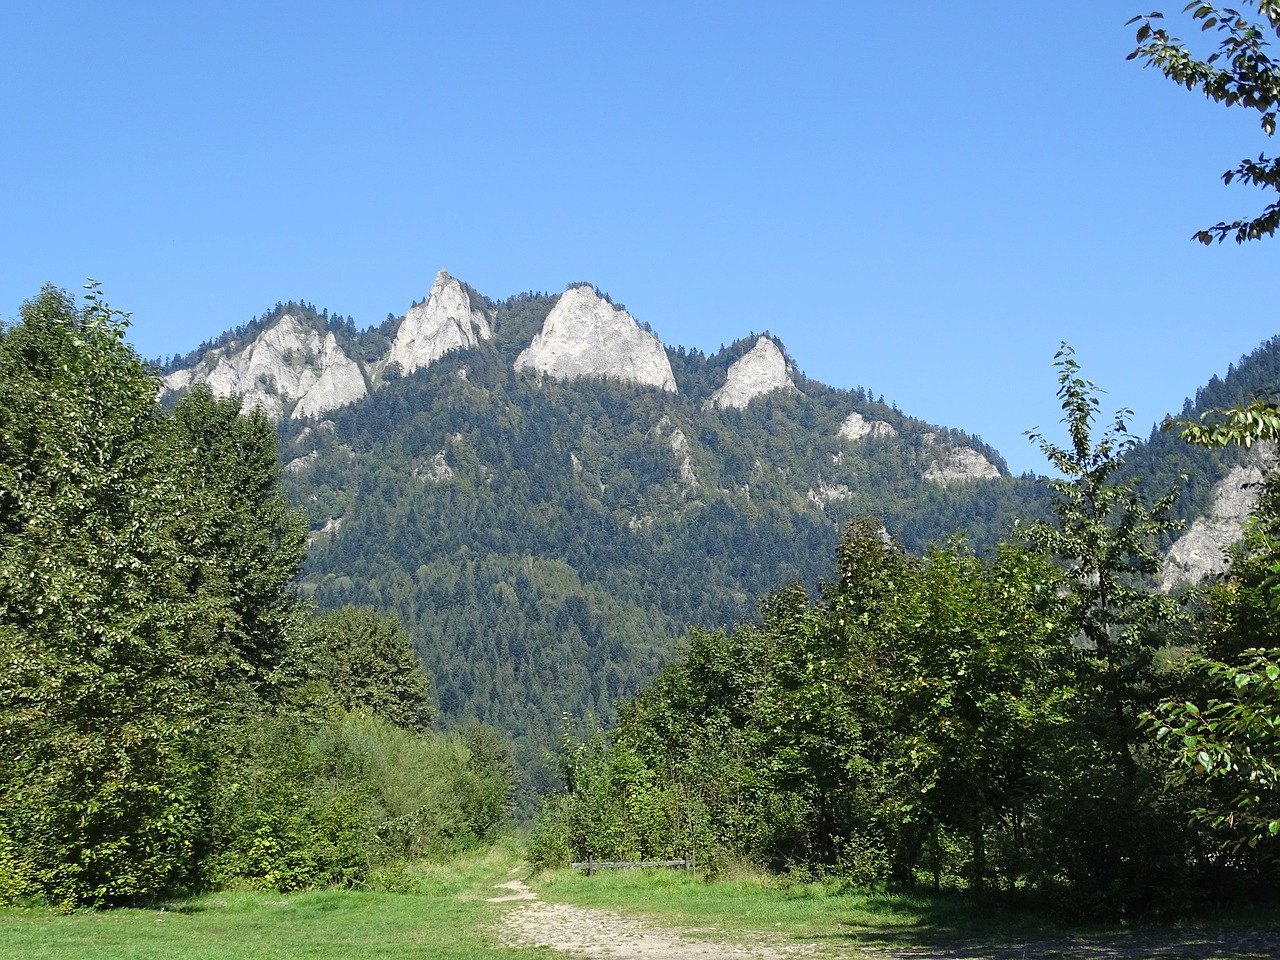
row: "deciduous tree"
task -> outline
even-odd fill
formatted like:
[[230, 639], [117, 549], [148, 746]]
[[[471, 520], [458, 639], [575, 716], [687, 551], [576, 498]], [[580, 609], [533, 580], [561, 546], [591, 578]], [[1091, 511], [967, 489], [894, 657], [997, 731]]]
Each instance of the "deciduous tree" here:
[[[1209, 99], [1227, 106], [1239, 106], [1259, 112], [1261, 129], [1268, 138], [1274, 134], [1280, 101], [1280, 66], [1271, 56], [1268, 38], [1280, 37], [1280, 3], [1275, 0], [1253, 0], [1243, 5], [1256, 8], [1262, 20], [1252, 20], [1230, 7], [1194, 0], [1183, 9], [1204, 31], [1217, 34], [1218, 48], [1203, 58], [1165, 29], [1161, 12], [1134, 17], [1129, 24], [1137, 23], [1136, 48], [1129, 56], [1161, 71], [1168, 78], [1190, 90], [1200, 90]], [[1280, 201], [1272, 201], [1259, 215], [1243, 217], [1195, 232], [1194, 238], [1205, 244], [1233, 237], [1238, 243], [1273, 236], [1280, 225]], [[1225, 184], [1237, 181], [1263, 188], [1267, 192], [1280, 191], [1280, 160], [1260, 154], [1256, 160], [1247, 159], [1222, 175]]]

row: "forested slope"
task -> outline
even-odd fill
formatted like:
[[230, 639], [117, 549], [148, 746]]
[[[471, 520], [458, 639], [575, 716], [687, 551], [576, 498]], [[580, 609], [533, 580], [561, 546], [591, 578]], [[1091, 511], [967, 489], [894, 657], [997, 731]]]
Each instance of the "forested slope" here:
[[[492, 329], [493, 337], [406, 375], [377, 363], [397, 334], [400, 317], [365, 331], [304, 304], [284, 304], [236, 333], [252, 338], [288, 312], [329, 333], [366, 366], [370, 396], [314, 420], [288, 420], [279, 425], [289, 496], [309, 513], [312, 543], [302, 585], [322, 608], [366, 602], [400, 615], [435, 681], [445, 721], [484, 720], [514, 736], [528, 761], [559, 740], [564, 717], [612, 719], [615, 702], [634, 694], [672, 655], [674, 644], [692, 626], [714, 629], [755, 618], [759, 599], [796, 580], [812, 589], [829, 575], [840, 532], [852, 518], [873, 517], [912, 552], [958, 534], [980, 553], [991, 548], [1016, 517], [1028, 522], [1045, 516], [1046, 493], [1033, 477], [1009, 477], [999, 454], [962, 430], [923, 423], [861, 389], [840, 390], [806, 378], [790, 364], [796, 390], [766, 392], [743, 408], [713, 409], [708, 402], [758, 338], [747, 336], [711, 355], [679, 347], [666, 348], [679, 393], [605, 379], [560, 379], [515, 372], [515, 359], [541, 329], [558, 297], [530, 292], [497, 303], [462, 285]], [[1148, 496], [1180, 490], [1174, 516], [1189, 519], [1204, 512], [1213, 485], [1240, 453], [1197, 450], [1159, 429], [1127, 455], [1123, 475], [1139, 477]], [[1277, 381], [1280, 351], [1274, 341], [1198, 391], [1183, 415], [1233, 403]], [[941, 481], [937, 469], [957, 449], [1000, 467], [1001, 476]]]
[[[1014, 516], [1038, 515], [1043, 495], [1031, 479], [1009, 477], [941, 483], [922, 476], [951, 447], [974, 448], [1002, 467], [997, 453], [964, 433], [924, 424], [858, 390], [837, 390], [797, 375], [798, 392], [770, 392], [741, 409], [708, 410], [705, 403], [755, 338], [745, 338], [714, 355], [668, 348], [680, 394], [605, 380], [558, 380], [513, 372], [513, 359], [539, 328], [556, 298], [532, 293], [494, 304], [473, 293], [493, 323], [494, 340], [448, 356], [408, 377], [388, 376], [369, 399], [332, 412], [325, 423], [286, 423], [281, 426], [290, 495], [309, 512], [314, 538], [303, 583], [322, 608], [360, 601], [399, 613], [435, 681], [444, 717], [489, 721], [524, 742], [527, 759], [558, 740], [563, 716], [612, 718], [615, 700], [632, 695], [672, 654], [675, 641], [692, 625], [719, 627], [754, 616], [758, 600], [791, 580], [814, 586], [827, 574], [840, 531], [851, 516], [872, 515], [913, 546], [962, 532], [980, 549], [994, 542]], [[847, 439], [840, 430], [852, 413], [892, 427], [893, 435]]]

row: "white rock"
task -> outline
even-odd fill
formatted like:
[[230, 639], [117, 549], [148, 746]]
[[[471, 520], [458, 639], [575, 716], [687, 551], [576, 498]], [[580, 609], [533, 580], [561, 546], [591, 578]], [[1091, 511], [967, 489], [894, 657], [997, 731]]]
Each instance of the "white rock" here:
[[531, 369], [539, 373], [560, 378], [600, 377], [654, 386], [670, 392], [678, 391], [665, 350], [657, 336], [642, 329], [629, 314], [596, 295], [590, 286], [578, 286], [570, 289], [560, 296], [533, 342], [518, 357], [514, 365], [517, 371]]
[[824, 509], [827, 504], [847, 499], [853, 495], [851, 489], [845, 484], [829, 484], [819, 475], [817, 489], [811, 489], [807, 491], [807, 499]]
[[459, 281], [442, 270], [437, 275], [425, 303], [410, 308], [400, 326], [395, 340], [385, 359], [386, 363], [396, 362], [405, 376], [430, 364], [451, 351], [475, 347], [480, 341], [491, 339], [492, 335], [488, 322], [480, 311], [472, 308], [468, 295]]
[[688, 454], [688, 444], [685, 434], [677, 427], [670, 437], [670, 447], [674, 457], [679, 460], [680, 478], [682, 483], [691, 491], [696, 491], [700, 486], [694, 470], [691, 458]]
[[948, 451], [945, 458], [933, 461], [923, 474], [925, 480], [945, 484], [955, 481], [963, 481], [995, 478], [1000, 476], [999, 470], [977, 451], [967, 447], [956, 447]]
[[1209, 515], [1195, 520], [1183, 535], [1170, 547], [1160, 574], [1161, 589], [1167, 591], [1183, 583], [1195, 583], [1207, 575], [1223, 572], [1228, 567], [1223, 551], [1241, 538], [1243, 525], [1253, 508], [1261, 491], [1263, 473], [1257, 465], [1236, 465], [1214, 488]]
[[319, 458], [319, 454], [317, 450], [313, 450], [307, 454], [289, 461], [284, 468], [287, 472], [293, 473], [297, 473], [307, 468]]
[[287, 403], [296, 401], [292, 414], [293, 419], [313, 417], [363, 398], [368, 391], [360, 367], [341, 350], [332, 331], [322, 335], [289, 313], [244, 346], [235, 345], [210, 351], [195, 367], [175, 371], [164, 378], [164, 386], [170, 390], [181, 390], [203, 380], [216, 396], [240, 396], [247, 411], [260, 406], [270, 419], [279, 420]]
[[446, 449], [442, 449], [433, 456], [430, 462], [418, 467], [413, 470], [413, 476], [418, 479], [442, 482], [449, 480], [454, 476], [454, 471], [447, 461], [447, 453]]
[[724, 385], [714, 393], [704, 406], [708, 408], [745, 408], [755, 397], [777, 390], [798, 392], [788, 370], [785, 357], [774, 341], [761, 335], [751, 350], [733, 363], [729, 368]]
[[897, 430], [888, 422], [881, 420], [869, 421], [859, 413], [853, 412], [842, 423], [839, 432], [842, 437], [851, 440], [857, 440], [867, 437], [891, 437], [897, 435]]

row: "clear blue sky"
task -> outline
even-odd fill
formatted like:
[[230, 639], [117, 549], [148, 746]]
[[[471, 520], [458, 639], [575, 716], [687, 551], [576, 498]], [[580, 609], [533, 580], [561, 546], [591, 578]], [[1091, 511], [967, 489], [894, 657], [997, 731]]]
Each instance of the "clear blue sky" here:
[[111, 304], [134, 312], [131, 340], [145, 357], [182, 353], [286, 299], [304, 299], [369, 325], [405, 311], [443, 267], [493, 298], [591, 280], [668, 342], [712, 351], [754, 330], [777, 334], [805, 374], [840, 387], [867, 386], [911, 415], [980, 434], [1019, 471], [1044, 466], [1021, 432], [1058, 425], [1052, 355], [1067, 339], [1111, 407], [1132, 406], [1140, 433], [1227, 365], [1280, 331], [1272, 298], [1280, 241], [1206, 248], [1188, 240], [1195, 229], [1262, 208], [1260, 194], [1220, 184], [1222, 171], [1270, 147], [1252, 114], [1215, 106], [1125, 59], [1134, 35], [1124, 21], [1149, 7], [1127, 2], [929, 4], [669, 2], [73, 3], [5, 3], [0, 64], [0, 316], [9, 317], [47, 281], [75, 290], [88, 275], [102, 280]]

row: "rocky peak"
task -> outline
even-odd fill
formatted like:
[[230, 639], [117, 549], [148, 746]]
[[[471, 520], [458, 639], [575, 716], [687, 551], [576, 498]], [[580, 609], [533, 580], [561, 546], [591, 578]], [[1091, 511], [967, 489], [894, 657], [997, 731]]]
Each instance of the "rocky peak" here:
[[360, 367], [342, 351], [332, 331], [321, 334], [288, 313], [246, 344], [235, 344], [210, 351], [193, 367], [174, 371], [163, 379], [166, 390], [179, 390], [204, 381], [216, 396], [241, 396], [245, 409], [260, 407], [273, 421], [282, 419], [288, 404], [292, 404], [292, 419], [314, 417], [365, 397], [367, 389]]
[[760, 336], [751, 350], [733, 363], [729, 368], [724, 385], [714, 393], [704, 406], [708, 408], [745, 408], [754, 397], [780, 389], [789, 392], [797, 391], [788, 369], [785, 357], [775, 342], [767, 336]]
[[598, 296], [590, 286], [572, 287], [561, 295], [532, 343], [518, 357], [514, 366], [517, 371], [528, 369], [559, 378], [600, 377], [652, 386], [671, 392], [678, 391], [665, 350], [658, 337], [642, 329], [630, 314]]
[[400, 325], [394, 342], [385, 359], [386, 363], [397, 363], [402, 373], [406, 375], [437, 360], [448, 352], [475, 347], [482, 340], [491, 339], [491, 330], [483, 314], [472, 307], [467, 293], [460, 282], [442, 270], [437, 274], [426, 301], [411, 308]]

